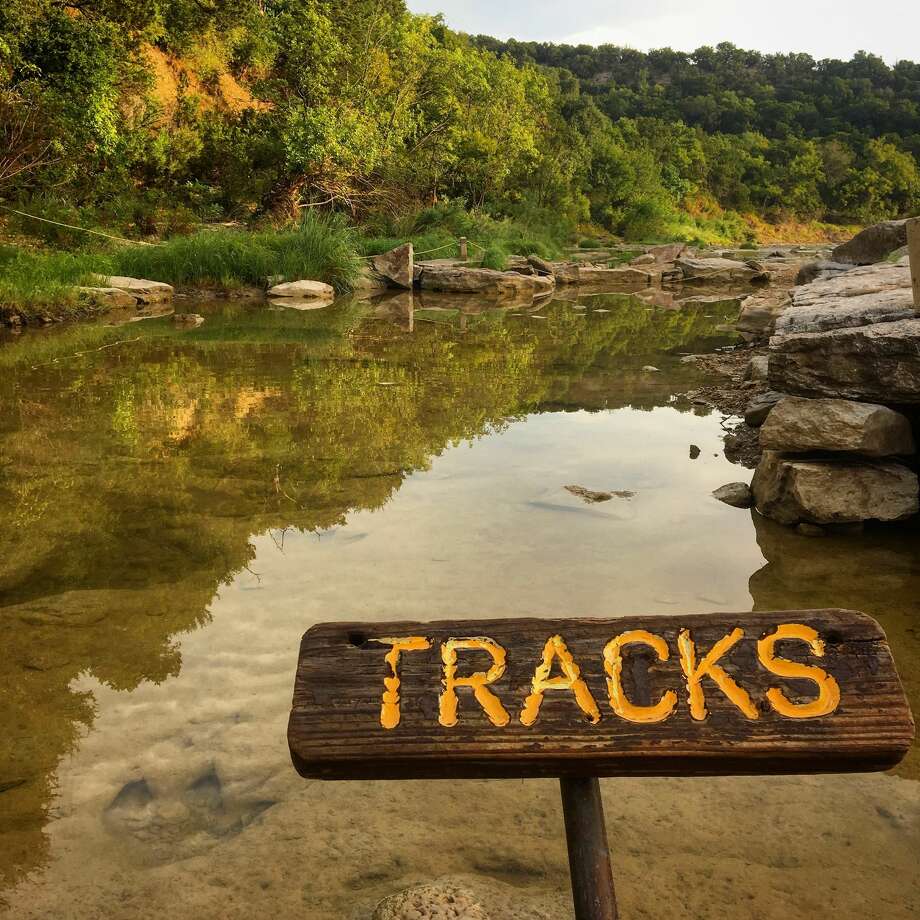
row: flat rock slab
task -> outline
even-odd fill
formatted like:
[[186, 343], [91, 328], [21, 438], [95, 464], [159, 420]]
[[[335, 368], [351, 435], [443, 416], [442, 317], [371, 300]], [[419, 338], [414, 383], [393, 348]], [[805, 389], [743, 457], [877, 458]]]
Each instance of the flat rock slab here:
[[167, 301], [172, 299], [174, 291], [173, 287], [167, 283], [123, 276], [107, 276], [104, 283], [106, 287], [120, 289], [135, 297], [139, 303], [149, 304]]
[[763, 515], [788, 526], [804, 522], [812, 524], [844, 524], [871, 520], [886, 521], [904, 520], [916, 514], [920, 508], [918, 477], [909, 468], [893, 462], [846, 461], [807, 459], [774, 451], [765, 451], [755, 473], [751, 486], [756, 508]]
[[745, 262], [722, 258], [697, 259], [684, 257], [675, 260], [675, 265], [685, 282], [727, 283], [733, 282], [763, 283], [770, 280], [771, 275], [761, 264], [753, 261]]
[[760, 443], [764, 449], [778, 451], [807, 452], [815, 451], [849, 452], [871, 457], [881, 457], [914, 454], [915, 446], [910, 421], [903, 415], [884, 406], [836, 399], [810, 399], [798, 397], [785, 397], [772, 409], [760, 431]]
[[795, 289], [792, 295], [792, 304], [776, 319], [775, 330], [777, 336], [800, 332], [819, 332], [837, 328], [847, 328], [883, 322], [891, 322], [916, 316], [911, 287], [910, 269], [905, 259], [895, 264], [884, 263], [855, 269], [816, 280]]
[[458, 266], [432, 267], [425, 266], [420, 274], [419, 281], [421, 289], [454, 293], [494, 293], [511, 296], [525, 294], [536, 296], [550, 294], [554, 289], [554, 283], [551, 278], [536, 275], [530, 276], [514, 272], [503, 272], [489, 269], [471, 268]]
[[136, 307], [138, 303], [137, 297], [120, 288], [114, 287], [91, 287], [85, 286], [77, 288], [78, 295], [82, 301], [104, 309], [115, 309]]
[[804, 332], [775, 336], [770, 343], [769, 381], [772, 387], [797, 395], [836, 397], [889, 404], [920, 404], [920, 319], [915, 318], [822, 332]]
[[317, 281], [304, 279], [275, 285], [268, 290], [268, 296], [275, 298], [297, 298], [303, 300], [318, 298], [334, 298], [335, 290], [331, 285]]

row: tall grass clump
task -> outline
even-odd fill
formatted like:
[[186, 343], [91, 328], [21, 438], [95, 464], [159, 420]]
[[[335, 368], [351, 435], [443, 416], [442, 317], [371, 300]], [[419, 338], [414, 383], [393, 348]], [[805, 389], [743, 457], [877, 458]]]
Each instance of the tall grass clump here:
[[97, 283], [96, 273], [109, 271], [111, 265], [105, 254], [97, 252], [75, 252], [33, 251], [0, 244], [0, 309], [15, 312], [29, 318], [45, 313], [60, 315], [76, 313], [78, 308], [76, 286]]
[[337, 220], [307, 215], [296, 228], [287, 230], [239, 231], [200, 231], [188, 236], [175, 237], [157, 246], [121, 248], [113, 255], [117, 273], [180, 285], [232, 288], [249, 285], [262, 287], [269, 278], [280, 277], [284, 280], [312, 279], [331, 283], [339, 292], [349, 289], [359, 277], [363, 263], [358, 253], [354, 232]]

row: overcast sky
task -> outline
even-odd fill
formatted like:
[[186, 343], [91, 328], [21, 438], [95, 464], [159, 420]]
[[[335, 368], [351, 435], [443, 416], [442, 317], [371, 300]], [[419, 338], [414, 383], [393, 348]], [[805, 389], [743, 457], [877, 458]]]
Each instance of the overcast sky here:
[[712, 0], [563, 0], [406, 0], [413, 12], [442, 13], [451, 28], [471, 33], [559, 43], [616, 44], [641, 49], [667, 47], [686, 51], [727, 40], [741, 47], [769, 52], [802, 51], [819, 58], [832, 57], [847, 59], [859, 49], [878, 54], [891, 64], [901, 59], [920, 60], [920, 0], [834, 0], [775, 0], [759, 3]]

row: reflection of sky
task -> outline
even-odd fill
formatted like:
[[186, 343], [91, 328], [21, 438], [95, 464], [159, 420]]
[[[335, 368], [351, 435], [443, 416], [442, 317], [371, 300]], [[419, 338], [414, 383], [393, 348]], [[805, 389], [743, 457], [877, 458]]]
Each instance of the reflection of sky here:
[[597, 45], [607, 43], [644, 50], [669, 47], [683, 52], [726, 41], [743, 48], [769, 52], [805, 52], [819, 59], [829, 57], [848, 59], [860, 49], [879, 55], [889, 62], [917, 59], [916, 36], [920, 28], [920, 5], [903, 0], [879, 0], [867, 16], [865, 5], [852, 0], [803, 4], [789, 0], [776, 0], [766, 9], [753, 11], [749, 5], [731, 0], [697, 0], [693, 5], [677, 0], [587, 0], [561, 8], [556, 0], [505, 0], [501, 5], [487, 0], [408, 0], [409, 8], [416, 13], [443, 13], [449, 26], [462, 31], [528, 41]]
[[[382, 510], [351, 513], [346, 526], [319, 534], [288, 533], [258, 536], [252, 565], [212, 601], [210, 624], [178, 637], [183, 660], [180, 676], [119, 694], [88, 678], [79, 682], [98, 699], [99, 719], [74, 756], [60, 764], [58, 820], [51, 823], [51, 867], [13, 896], [14, 917], [44, 917], [68, 909], [67, 917], [134, 918], [144, 906], [163, 916], [192, 917], [219, 896], [240, 910], [219, 915], [333, 918], [413, 882], [453, 872], [489, 877], [489, 865], [504, 866], [496, 877], [515, 882], [518, 903], [549, 903], [565, 890], [565, 861], [553, 783], [322, 784], [301, 782], [286, 759], [285, 728], [299, 637], [316, 620], [470, 617], [504, 615], [598, 615], [749, 610], [748, 577], [764, 564], [749, 514], [713, 501], [710, 489], [749, 474], [723, 459], [718, 416], [702, 417], [663, 409], [557, 413], [529, 417], [501, 434], [447, 449], [426, 472], [413, 474]], [[884, 776], [772, 780], [605, 782], [624, 907], [638, 908], [654, 891], [655, 917], [689, 909], [689, 915], [749, 918], [753, 897], [761, 918], [799, 920], [815, 917], [818, 903], [841, 919], [867, 916], [868, 904], [886, 904], [872, 916], [906, 919], [920, 898], [920, 874], [914, 861], [920, 841], [920, 785]], [[635, 497], [589, 506], [563, 490], [564, 484], [636, 492]], [[149, 799], [106, 811], [119, 789], [143, 780]], [[496, 846], [495, 826], [516, 828]], [[642, 875], [650, 860], [661, 869], [654, 880]], [[702, 448], [698, 460], [688, 459], [691, 443]]]

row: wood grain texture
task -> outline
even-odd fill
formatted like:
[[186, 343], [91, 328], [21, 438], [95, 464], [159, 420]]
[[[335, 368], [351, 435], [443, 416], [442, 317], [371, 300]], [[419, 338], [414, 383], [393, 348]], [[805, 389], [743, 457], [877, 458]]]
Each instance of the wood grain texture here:
[[[659, 775], [713, 775], [871, 771], [891, 768], [907, 753], [915, 733], [912, 717], [881, 627], [867, 615], [844, 609], [607, 619], [520, 619], [379, 623], [322, 623], [303, 636], [288, 732], [293, 763], [302, 776], [327, 779]], [[487, 636], [507, 649], [507, 670], [491, 687], [512, 717], [506, 727], [492, 725], [468, 688], [459, 688], [458, 723], [448, 729], [437, 722], [442, 672], [440, 644], [448, 638]], [[776, 653], [784, 659], [820, 666], [838, 682], [841, 702], [831, 715], [810, 719], [790, 719], [776, 714], [765, 698], [767, 688], [778, 687], [793, 702], [809, 702], [818, 688], [811, 680], [776, 677], [758, 662], [756, 643], [785, 622], [813, 626], [825, 643], [825, 656], [816, 659], [802, 641], [780, 642]], [[691, 720], [686, 682], [678, 656], [677, 635], [688, 628], [701, 656], [735, 627], [744, 629], [744, 637], [719, 664], [749, 693], [760, 714], [757, 720], [748, 720], [709, 678], [703, 680], [708, 717], [703, 722]], [[637, 705], [654, 704], [667, 689], [677, 691], [678, 707], [665, 722], [635, 724], [618, 717], [610, 706], [602, 654], [605, 644], [619, 633], [642, 628], [666, 639], [671, 657], [661, 662], [647, 646], [630, 646], [624, 654], [623, 688]], [[547, 690], [537, 722], [527, 727], [518, 718], [548, 637], [562, 635], [602, 713], [601, 722], [590, 725], [569, 691]], [[425, 636], [433, 647], [401, 655], [401, 720], [394, 730], [382, 728], [380, 716], [388, 647], [369, 640], [384, 637]], [[485, 651], [461, 651], [457, 671], [465, 675], [487, 669], [492, 662]]]

